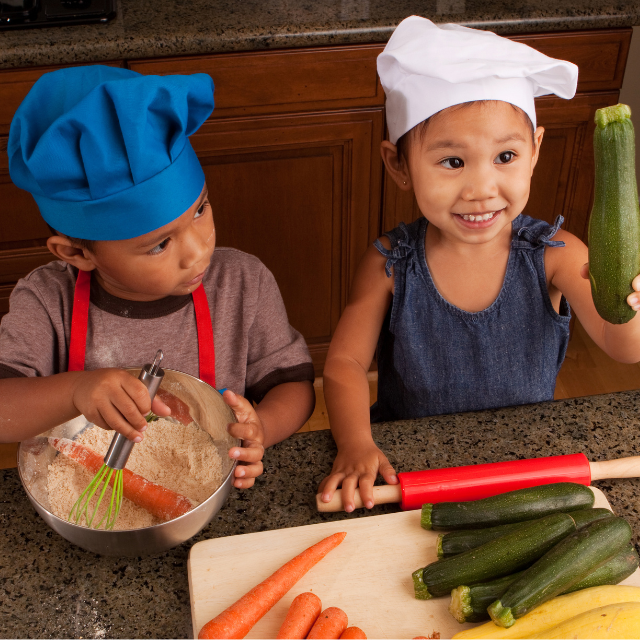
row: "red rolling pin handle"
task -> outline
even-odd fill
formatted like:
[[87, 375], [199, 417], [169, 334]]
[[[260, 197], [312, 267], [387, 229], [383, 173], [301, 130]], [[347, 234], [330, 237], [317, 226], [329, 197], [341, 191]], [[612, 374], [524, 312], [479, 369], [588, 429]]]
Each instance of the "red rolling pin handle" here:
[[474, 500], [488, 497], [508, 491], [556, 482], [571, 482], [589, 485], [591, 480], [590, 464], [585, 455], [577, 454], [493, 463], [402, 473], [398, 474], [402, 491], [402, 501], [401, 506], [403, 510], [420, 509], [423, 503], [431, 503]]

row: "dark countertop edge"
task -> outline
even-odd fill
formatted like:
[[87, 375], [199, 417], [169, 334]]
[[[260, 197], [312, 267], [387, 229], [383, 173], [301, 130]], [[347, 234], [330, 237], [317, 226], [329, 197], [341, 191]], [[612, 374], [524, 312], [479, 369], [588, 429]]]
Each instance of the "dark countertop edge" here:
[[[199, 33], [186, 33], [170, 36], [165, 36], [161, 39], [144, 37], [136, 38], [125, 36], [108, 41], [98, 39], [81, 41], [25, 46], [2, 49], [2, 32], [0, 32], [0, 69], [10, 69], [79, 63], [212, 54], [217, 53], [374, 43], [385, 43], [396, 26], [383, 25], [355, 28], [303, 31], [296, 33], [287, 33], [244, 35], [235, 34], [206, 37]], [[628, 27], [640, 25], [640, 13], [634, 14], [537, 18], [528, 20], [482, 21], [459, 21], [462, 26], [490, 30], [505, 35]]]

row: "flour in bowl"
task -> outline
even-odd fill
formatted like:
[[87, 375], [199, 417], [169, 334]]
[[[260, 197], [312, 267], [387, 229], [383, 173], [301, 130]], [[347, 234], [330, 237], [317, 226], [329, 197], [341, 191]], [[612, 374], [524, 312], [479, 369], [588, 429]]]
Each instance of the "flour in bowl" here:
[[[142, 442], [134, 446], [126, 466], [131, 471], [151, 481], [185, 496], [196, 506], [206, 500], [223, 482], [222, 460], [209, 434], [199, 428], [193, 422], [186, 426], [174, 420], [161, 418], [149, 424]], [[93, 478], [93, 474], [80, 465], [59, 453], [48, 469], [48, 491], [51, 511], [59, 517], [66, 520], [75, 502]], [[118, 530], [148, 527], [162, 522], [125, 498], [114, 529]], [[75, 440], [104, 457], [115, 432], [92, 426], [82, 432]], [[95, 522], [99, 521], [107, 507], [111, 492], [109, 486]]]

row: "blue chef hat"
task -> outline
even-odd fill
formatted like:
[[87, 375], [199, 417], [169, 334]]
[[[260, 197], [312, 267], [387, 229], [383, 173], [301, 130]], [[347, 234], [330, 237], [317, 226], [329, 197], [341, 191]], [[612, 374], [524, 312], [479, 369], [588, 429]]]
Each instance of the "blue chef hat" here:
[[35, 84], [16, 112], [11, 125], [8, 146], [10, 176], [16, 185], [32, 193], [46, 223], [67, 236], [90, 240], [120, 240], [139, 236], [166, 225], [184, 213], [198, 198], [204, 185], [204, 173], [188, 139], [213, 111], [213, 82], [207, 74], [159, 76], [144, 76], [131, 70], [95, 65], [58, 70], [45, 74]]

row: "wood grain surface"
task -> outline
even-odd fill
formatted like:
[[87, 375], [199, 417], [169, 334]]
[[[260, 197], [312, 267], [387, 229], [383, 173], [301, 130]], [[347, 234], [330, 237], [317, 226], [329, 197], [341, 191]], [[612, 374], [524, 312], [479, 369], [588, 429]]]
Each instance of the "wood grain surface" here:
[[[312, 591], [321, 598], [323, 607], [338, 606], [347, 613], [350, 625], [358, 626], [371, 638], [412, 638], [419, 635], [430, 636], [437, 632], [443, 639], [474, 625], [458, 623], [448, 612], [449, 597], [420, 601], [414, 599], [411, 572], [437, 559], [435, 547], [437, 532], [421, 530], [419, 510], [384, 515], [213, 539], [197, 543], [191, 550], [188, 562], [189, 583], [194, 638], [203, 625], [301, 551], [325, 537], [339, 531], [348, 531], [344, 542], [330, 553], [291, 589], [287, 595], [267, 613], [249, 634], [247, 638], [274, 638], [293, 598], [304, 591]], [[601, 490], [593, 488], [596, 498], [595, 506], [611, 508]], [[640, 586], [640, 569], [623, 583]]]

